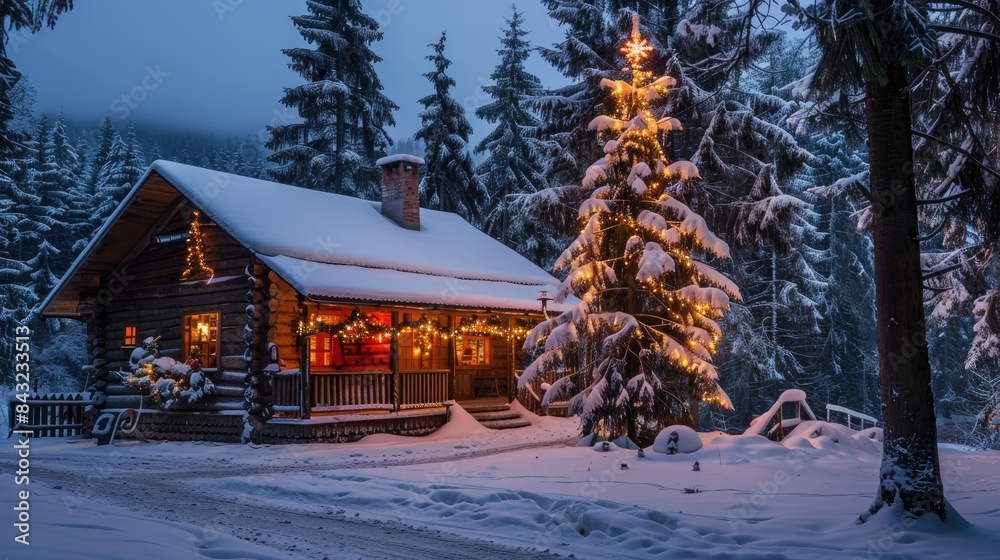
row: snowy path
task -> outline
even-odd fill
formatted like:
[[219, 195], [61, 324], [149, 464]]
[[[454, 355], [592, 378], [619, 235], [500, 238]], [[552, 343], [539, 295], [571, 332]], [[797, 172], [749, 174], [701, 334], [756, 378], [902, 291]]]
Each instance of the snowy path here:
[[[188, 524], [202, 529], [189, 538], [190, 552], [209, 548], [219, 536], [227, 534], [301, 558], [427, 559], [464, 560], [504, 559], [508, 558], [551, 559], [553, 555], [533, 550], [500, 545], [444, 532], [415, 527], [402, 523], [349, 515], [344, 509], [331, 508], [326, 512], [302, 512], [292, 508], [255, 502], [249, 495], [249, 505], [215, 495], [211, 490], [216, 473], [203, 477], [198, 473], [185, 473], [180, 485], [176, 476], [160, 476], [145, 474], [142, 463], [130, 465], [141, 472], [111, 474], [89, 480], [89, 490], [109, 503], [127, 510], [138, 516]], [[79, 484], [79, 475], [74, 469], [35, 467], [37, 481], [50, 488], [67, 489]]]
[[[456, 423], [429, 437], [374, 436], [352, 445], [321, 445], [254, 446], [168, 442], [124, 442], [103, 448], [82, 440], [33, 440], [32, 482], [34, 523], [31, 548], [15, 549], [18, 558], [100, 558], [104, 559], [135, 558], [135, 549], [108, 551], [99, 534], [114, 542], [118, 527], [130, 533], [126, 540], [145, 550], [143, 558], [322, 558], [487, 560], [513, 558], [550, 559], [555, 555], [530, 548], [500, 544], [403, 521], [341, 508], [332, 500], [329, 507], [304, 509], [289, 503], [263, 503], [251, 494], [223, 494], [218, 491], [221, 481], [267, 479], [278, 485], [284, 477], [307, 476], [316, 471], [367, 469], [422, 465], [482, 457], [498, 453], [542, 447], [565, 446], [577, 431], [574, 421], [544, 419], [528, 431], [497, 432], [485, 429], [459, 413]], [[5, 500], [17, 493], [6, 477], [0, 485]], [[10, 455], [0, 455], [0, 470], [14, 472]], [[80, 547], [94, 550], [94, 554], [80, 554]]]
[[[53, 542], [47, 554], [13, 558], [70, 558], [133, 559], [140, 548], [145, 558], [212, 558], [270, 560], [276, 558], [465, 558], [483, 560], [526, 558], [643, 559], [665, 557], [747, 560], [855, 558], [993, 560], [1000, 537], [1000, 511], [995, 502], [1000, 487], [1000, 454], [942, 446], [942, 471], [949, 499], [963, 518], [946, 525], [924, 519], [915, 526], [896, 527], [891, 518], [857, 526], [857, 514], [868, 506], [877, 483], [879, 454], [870, 442], [824, 429], [830, 436], [787, 437], [783, 445], [758, 437], [701, 435], [707, 446], [691, 454], [636, 456], [636, 452], [614, 448], [609, 454], [565, 445], [575, 426], [553, 422], [509, 434], [456, 425], [428, 438], [373, 437], [355, 444], [258, 447], [185, 443], [137, 443], [100, 447], [85, 441], [36, 440], [32, 452], [34, 538]], [[8, 512], [13, 489], [0, 479], [0, 505]], [[13, 468], [6, 456], [0, 454], [0, 468]], [[702, 470], [691, 470], [696, 459]]]

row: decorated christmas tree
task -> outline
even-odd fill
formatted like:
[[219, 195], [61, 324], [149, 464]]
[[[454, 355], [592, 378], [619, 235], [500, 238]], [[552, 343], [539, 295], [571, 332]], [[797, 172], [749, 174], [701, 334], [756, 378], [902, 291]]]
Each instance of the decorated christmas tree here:
[[606, 155], [589, 167], [580, 187], [591, 194], [580, 206], [581, 231], [555, 264], [568, 272], [556, 299], [574, 295], [581, 301], [575, 307], [537, 326], [526, 340], [526, 349], [539, 353], [519, 381], [521, 388], [541, 378], [551, 383], [544, 401], [572, 394], [569, 410], [582, 416], [584, 433], [610, 438], [626, 435], [640, 442], [651, 442], [658, 429], [674, 423], [696, 424], [698, 402], [731, 407], [728, 397], [719, 385], [712, 359], [722, 335], [717, 322], [732, 300], [740, 297], [737, 286], [704, 261], [710, 258], [729, 258], [729, 247], [709, 230], [704, 219], [685, 204], [686, 183], [700, 179], [697, 167], [689, 161], [669, 161], [663, 146], [670, 131], [680, 129], [680, 121], [660, 111], [675, 81], [670, 75], [656, 78], [643, 66], [652, 48], [639, 32], [638, 18], [634, 16], [632, 34], [621, 50], [631, 82], [601, 80], [610, 93], [604, 104], [609, 113], [595, 118], [589, 126], [598, 131]]

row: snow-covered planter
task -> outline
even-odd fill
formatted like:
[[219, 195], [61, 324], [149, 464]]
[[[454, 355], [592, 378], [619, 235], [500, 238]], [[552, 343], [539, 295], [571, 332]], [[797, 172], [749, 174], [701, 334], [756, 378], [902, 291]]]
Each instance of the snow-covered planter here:
[[162, 409], [168, 409], [181, 399], [192, 403], [215, 391], [214, 385], [201, 370], [201, 362], [194, 357], [183, 364], [169, 357], [160, 356], [156, 338], [149, 337], [143, 341], [143, 346], [134, 350], [130, 357], [131, 372], [119, 372], [124, 386], [138, 389], [141, 394], [151, 396], [154, 402]]
[[[701, 449], [703, 445], [701, 439], [696, 431], [687, 426], [681, 425], [672, 425], [662, 430], [655, 439], [653, 445], [653, 450], [658, 453], [671, 454], [671, 447], [674, 453], [691, 453]], [[676, 439], [672, 436], [676, 433]]]

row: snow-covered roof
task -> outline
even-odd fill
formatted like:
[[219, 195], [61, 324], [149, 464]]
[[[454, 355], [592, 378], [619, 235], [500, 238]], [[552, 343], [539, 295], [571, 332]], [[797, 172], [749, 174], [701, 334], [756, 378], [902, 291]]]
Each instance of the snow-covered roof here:
[[[229, 174], [158, 159], [123, 202], [123, 207], [131, 204], [144, 188], [155, 189], [154, 172], [305, 296], [326, 300], [362, 300], [520, 311], [541, 311], [538, 290], [556, 291], [560, 282], [512, 249], [486, 235], [453, 213], [420, 209], [420, 231], [405, 229], [380, 213], [380, 203]], [[102, 254], [101, 243], [124, 208], [119, 208], [42, 305], [48, 315], [68, 315], [48, 308], [53, 299], [92, 253]], [[562, 306], [549, 304], [554, 311]]]

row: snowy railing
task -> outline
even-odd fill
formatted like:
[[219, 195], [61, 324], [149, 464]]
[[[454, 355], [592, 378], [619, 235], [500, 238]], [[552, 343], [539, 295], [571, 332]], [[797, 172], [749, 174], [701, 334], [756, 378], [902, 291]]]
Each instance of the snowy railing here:
[[[518, 402], [529, 411], [540, 416], [543, 412], [541, 404], [541, 400], [543, 392], [540, 387], [543, 380], [537, 379], [534, 382], [523, 388], [519, 388], [516, 395]], [[519, 381], [524, 370], [515, 370], [515, 380]]]
[[[865, 429], [865, 424], [867, 421], [870, 427], [876, 427], [880, 424], [879, 420], [871, 416], [840, 406], [827, 403], [826, 407], [827, 413], [826, 418], [827, 422], [831, 422], [831, 413], [842, 414], [846, 416], [846, 420], [845, 425], [850, 428], [860, 430]], [[853, 421], [856, 418], [859, 422], [859, 427], [854, 428]]]
[[[399, 372], [399, 391], [397, 400], [392, 371], [315, 371], [311, 373], [308, 390], [311, 395], [308, 411], [328, 412], [368, 410], [394, 410], [442, 405], [448, 398], [448, 370], [415, 370]], [[300, 370], [290, 370], [277, 373], [273, 379], [273, 402], [275, 412], [285, 416], [296, 415], [303, 417], [302, 410], [303, 379]]]
[[332, 410], [339, 408], [347, 410], [356, 410], [361, 408], [382, 409], [393, 409], [393, 375], [390, 371], [378, 372], [367, 371], [357, 372], [348, 371], [318, 372], [313, 371], [310, 380], [313, 408]]
[[[543, 406], [542, 402], [549, 387], [555, 380], [565, 375], [557, 372], [548, 372], [541, 375], [525, 387], [517, 390], [517, 399], [528, 411], [541, 415], [547, 415], [566, 416], [567, 402], [560, 400], [554, 400]], [[519, 380], [524, 370], [515, 370], [515, 381]]]
[[296, 370], [281, 371], [276, 373], [273, 378], [273, 403], [275, 412], [281, 415], [285, 415], [292, 414], [296, 416], [300, 415], [302, 407], [302, 377], [300, 371]]
[[[32, 430], [32, 437], [64, 437], [82, 434], [85, 407], [92, 403], [89, 393], [32, 394], [25, 402], [15, 398], [10, 401], [9, 434], [16, 430]], [[18, 406], [27, 404], [29, 410], [24, 414], [23, 408], [18, 413]]]
[[425, 406], [443, 405], [448, 398], [448, 380], [449, 370], [413, 370], [413, 371], [400, 371], [400, 408], [417, 408]]

